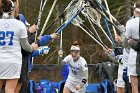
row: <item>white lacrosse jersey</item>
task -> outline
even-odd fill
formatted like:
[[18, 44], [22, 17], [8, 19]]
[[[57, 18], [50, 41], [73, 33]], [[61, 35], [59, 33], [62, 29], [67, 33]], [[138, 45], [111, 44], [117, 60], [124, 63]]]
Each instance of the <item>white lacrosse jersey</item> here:
[[25, 26], [22, 22], [15, 19], [0, 19], [0, 79], [6, 79], [19, 78], [20, 76], [22, 60], [21, 50], [20, 39], [23, 38], [27, 38], [27, 31]]
[[[128, 21], [126, 25], [126, 30], [125, 35], [133, 39], [139, 39], [139, 24], [140, 18], [139, 17], [135, 17], [137, 18], [134, 18]], [[128, 61], [128, 65], [132, 65], [136, 64], [137, 52], [131, 48], [130, 47], [130, 51]]]
[[81, 82], [83, 81], [81, 80], [86, 78], [82, 76], [85, 76], [83, 75], [83, 71], [89, 70], [88, 69], [86, 60], [82, 57], [80, 55], [80, 58], [75, 62], [74, 63], [73, 59], [71, 55], [69, 55], [65, 57], [63, 61], [67, 63], [68, 65], [69, 63], [69, 73], [67, 81], [73, 82], [77, 83], [75, 82]]

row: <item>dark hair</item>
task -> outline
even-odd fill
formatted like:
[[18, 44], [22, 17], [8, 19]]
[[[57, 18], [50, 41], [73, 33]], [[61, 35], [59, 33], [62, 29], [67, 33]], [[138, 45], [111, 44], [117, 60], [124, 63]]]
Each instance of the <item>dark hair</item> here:
[[140, 1], [136, 1], [135, 4], [135, 8], [140, 8]]
[[10, 1], [17, 2], [17, 0], [16, 0], [12, 0]]
[[12, 1], [8, 0], [1, 0], [1, 5], [0, 9], [1, 7], [0, 11], [5, 12], [11, 12], [13, 9]]

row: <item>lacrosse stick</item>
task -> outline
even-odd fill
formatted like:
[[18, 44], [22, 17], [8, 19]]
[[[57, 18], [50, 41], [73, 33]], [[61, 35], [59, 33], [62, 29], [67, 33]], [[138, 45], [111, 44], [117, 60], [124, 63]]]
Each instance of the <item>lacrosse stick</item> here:
[[43, 2], [43, 0], [41, 0], [39, 13], [38, 18], [36, 23], [37, 27], [37, 30], [35, 34], [35, 43], [37, 39], [37, 33], [39, 29], [41, 18], [44, 8], [47, 2], [47, 0], [44, 1], [44, 5]]
[[[61, 16], [65, 13], [67, 9], [69, 9], [72, 4], [73, 4], [74, 0], [72, 0], [72, 1], [68, 3], [65, 9], [61, 12], [59, 16], [54, 19], [44, 30], [42, 33], [39, 34], [41, 35], [49, 29], [50, 29], [50, 28]], [[47, 25], [47, 24], [46, 23], [46, 25]]]

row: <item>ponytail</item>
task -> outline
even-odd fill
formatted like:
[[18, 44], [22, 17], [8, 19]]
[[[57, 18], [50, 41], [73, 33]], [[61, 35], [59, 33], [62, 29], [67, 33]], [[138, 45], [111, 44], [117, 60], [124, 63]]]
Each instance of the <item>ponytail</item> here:
[[10, 0], [3, 0], [1, 1], [2, 3], [2, 11], [7, 13], [11, 13], [13, 11], [14, 7], [14, 3]]

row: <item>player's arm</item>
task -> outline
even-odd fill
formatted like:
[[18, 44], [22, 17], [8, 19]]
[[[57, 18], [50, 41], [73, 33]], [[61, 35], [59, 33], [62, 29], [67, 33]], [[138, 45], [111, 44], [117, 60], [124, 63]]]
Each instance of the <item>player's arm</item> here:
[[136, 40], [132, 39], [130, 39], [129, 38], [128, 43], [131, 47], [133, 49], [136, 51], [140, 51], [140, 39]]
[[67, 62], [66, 60], [62, 60], [60, 66], [64, 66]]
[[40, 47], [35, 51], [32, 53], [32, 57], [34, 57], [45, 54], [49, 54], [48, 53], [50, 49], [48, 46], [43, 46], [41, 47]]
[[81, 81], [80, 87], [81, 86], [82, 87], [87, 83], [88, 79], [88, 70], [84, 70], [86, 71], [83, 71], [83, 77], [84, 77]]
[[31, 45], [29, 44], [27, 38], [21, 38], [20, 41], [21, 41], [21, 45], [23, 49], [29, 52], [32, 52], [38, 48], [38, 45], [34, 43]]
[[60, 65], [60, 66], [64, 66], [64, 64], [70, 63], [68, 62], [72, 59], [69, 58], [71, 58], [69, 54], [68, 56], [65, 57], [62, 61]]
[[57, 36], [57, 33], [51, 33], [53, 34], [41, 36], [40, 40], [39, 44], [40, 42], [40, 46], [45, 45], [47, 43], [49, 42], [47, 41], [51, 41], [49, 40], [57, 38], [58, 34]]
[[81, 88], [87, 83], [88, 79], [88, 69], [87, 64], [85, 60], [83, 60], [82, 64], [81, 64], [83, 72], [83, 80], [82, 78], [80, 86]]
[[80, 84], [76, 86], [76, 90], [80, 90], [81, 88], [87, 84], [88, 80], [88, 69], [84, 71], [83, 72], [83, 79], [82, 79]]

